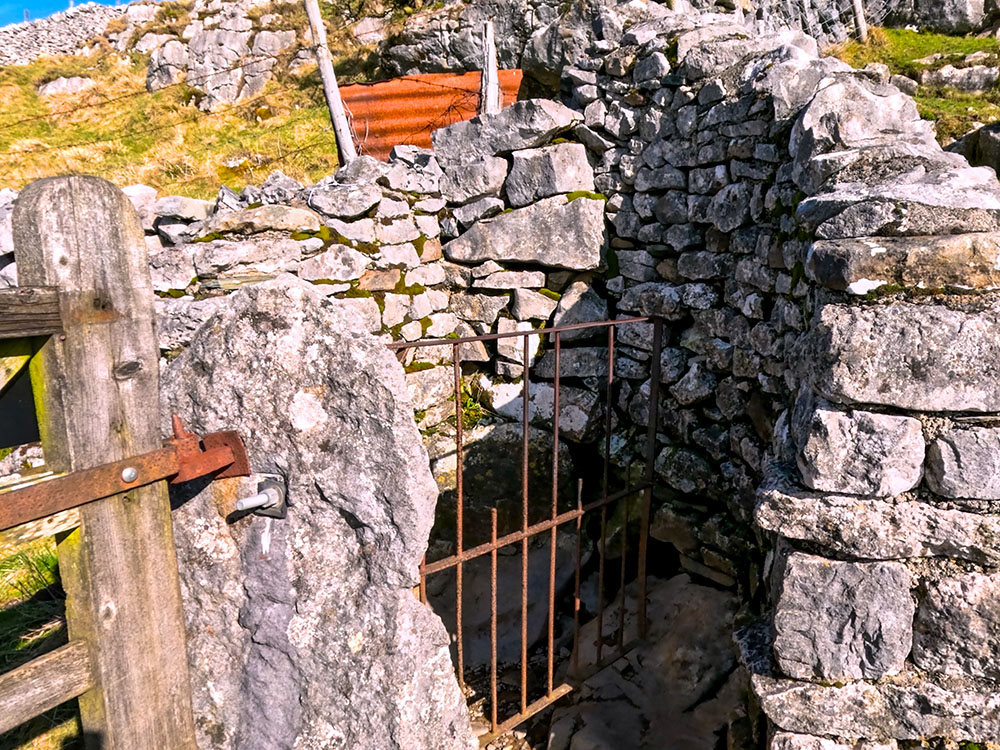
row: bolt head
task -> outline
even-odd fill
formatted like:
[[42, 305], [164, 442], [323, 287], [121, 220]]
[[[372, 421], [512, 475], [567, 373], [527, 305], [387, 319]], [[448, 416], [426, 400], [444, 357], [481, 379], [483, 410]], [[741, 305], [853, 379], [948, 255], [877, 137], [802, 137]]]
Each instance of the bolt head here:
[[121, 475], [122, 481], [126, 483], [130, 483], [135, 482], [138, 478], [138, 470], [133, 467], [128, 467], [123, 470]]

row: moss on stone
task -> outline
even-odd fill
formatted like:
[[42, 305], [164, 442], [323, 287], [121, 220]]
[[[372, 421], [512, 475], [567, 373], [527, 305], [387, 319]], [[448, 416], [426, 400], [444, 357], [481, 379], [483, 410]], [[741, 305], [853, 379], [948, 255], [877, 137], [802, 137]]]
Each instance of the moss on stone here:
[[582, 190], [578, 191], [574, 191], [567, 194], [567, 203], [581, 198], [585, 198], [595, 200], [599, 200], [606, 203], [609, 199], [603, 194], [596, 192]]
[[558, 302], [563, 296], [559, 293], [554, 291], [547, 288], [542, 288], [537, 290], [538, 293], [550, 299]]
[[422, 361], [414, 362], [404, 368], [405, 373], [414, 373], [433, 369], [437, 366], [430, 362]]

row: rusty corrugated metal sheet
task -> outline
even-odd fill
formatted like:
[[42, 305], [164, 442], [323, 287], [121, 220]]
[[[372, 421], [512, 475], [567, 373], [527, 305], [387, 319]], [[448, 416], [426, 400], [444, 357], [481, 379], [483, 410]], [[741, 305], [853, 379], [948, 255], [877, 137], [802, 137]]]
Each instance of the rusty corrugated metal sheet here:
[[[415, 145], [425, 147], [431, 146], [430, 132], [443, 126], [475, 116], [479, 98], [480, 72], [471, 72], [464, 74], [428, 74], [407, 76], [377, 83], [348, 85], [341, 88], [342, 97], [351, 117], [359, 151], [384, 161], [394, 145]], [[515, 101], [522, 78], [521, 70], [504, 70], [499, 72], [504, 107]]]

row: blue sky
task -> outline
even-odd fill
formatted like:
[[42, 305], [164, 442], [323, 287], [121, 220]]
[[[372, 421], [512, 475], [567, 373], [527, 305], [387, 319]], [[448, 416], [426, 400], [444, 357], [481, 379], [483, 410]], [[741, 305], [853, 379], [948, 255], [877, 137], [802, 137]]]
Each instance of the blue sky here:
[[[68, 0], [0, 0], [0, 26], [23, 21], [25, 8], [27, 9], [32, 19], [42, 18], [68, 8]], [[103, 4], [115, 5], [114, 0], [97, 0]]]

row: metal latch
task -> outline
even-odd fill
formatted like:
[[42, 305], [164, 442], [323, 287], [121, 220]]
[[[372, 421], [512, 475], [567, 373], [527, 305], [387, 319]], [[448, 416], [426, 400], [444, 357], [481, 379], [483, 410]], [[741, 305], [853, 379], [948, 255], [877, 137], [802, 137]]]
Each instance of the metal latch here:
[[29, 486], [14, 486], [0, 494], [0, 531], [15, 526], [166, 479], [175, 484], [210, 475], [215, 479], [250, 475], [250, 467], [244, 444], [236, 431], [222, 431], [199, 436], [186, 430], [179, 416], [172, 417], [173, 435], [161, 449], [127, 459], [84, 470], [58, 475]]

